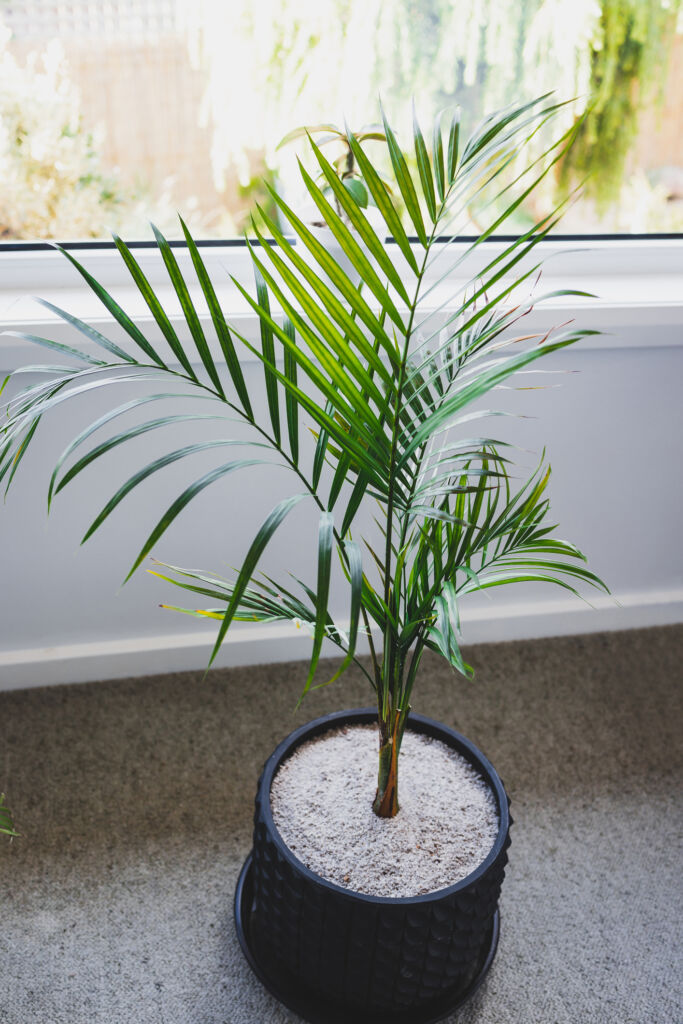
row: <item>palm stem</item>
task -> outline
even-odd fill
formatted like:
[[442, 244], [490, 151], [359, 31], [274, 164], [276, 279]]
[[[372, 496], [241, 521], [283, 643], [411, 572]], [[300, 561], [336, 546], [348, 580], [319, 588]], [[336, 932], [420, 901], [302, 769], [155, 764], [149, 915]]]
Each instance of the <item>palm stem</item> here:
[[[399, 749], [407, 717], [407, 709], [396, 705], [400, 695], [404, 661], [399, 656], [396, 633], [388, 615], [385, 626], [381, 702], [378, 698], [378, 709], [380, 733], [380, 751], [377, 795], [372, 808], [379, 817], [393, 817], [399, 811], [397, 778]], [[389, 466], [389, 490], [387, 504], [384, 573], [384, 599], [387, 609], [393, 608], [397, 621], [400, 613], [399, 603], [393, 599], [391, 577], [393, 528], [395, 502], [396, 464], [401, 413], [405, 387], [405, 378], [413, 325], [423, 278], [427, 267], [429, 253], [435, 237], [438, 218], [434, 224], [426, 246], [422, 264], [419, 268], [405, 334], [397, 384]], [[407, 514], [401, 515], [401, 547], [404, 542]], [[415, 480], [419, 470], [419, 458], [415, 474]], [[391, 728], [391, 717], [395, 722]], [[393, 677], [393, 687], [389, 682]]]

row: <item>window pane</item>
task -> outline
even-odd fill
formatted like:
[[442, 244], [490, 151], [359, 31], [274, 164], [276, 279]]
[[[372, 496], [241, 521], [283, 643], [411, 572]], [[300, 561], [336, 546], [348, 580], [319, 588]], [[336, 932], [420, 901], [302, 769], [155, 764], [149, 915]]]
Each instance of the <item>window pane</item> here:
[[[197, 237], [240, 237], [256, 202], [268, 201], [261, 177], [284, 187], [295, 202], [298, 197], [296, 155], [305, 157], [305, 140], [277, 149], [279, 140], [294, 127], [330, 121], [356, 129], [378, 119], [378, 94], [400, 136], [409, 139], [412, 95], [426, 127], [437, 110], [460, 104], [466, 126], [504, 104], [555, 90], [558, 100], [571, 100], [552, 127], [554, 137], [592, 106], [570, 155], [551, 180], [520, 211], [517, 228], [533, 224], [565, 193], [588, 175], [583, 197], [571, 205], [560, 227], [564, 233], [682, 232], [683, 228], [683, 38], [678, 0], [411, 0], [19, 0], [0, 0], [0, 240], [107, 238], [112, 228], [130, 238], [149, 238], [149, 219], [175, 238], [179, 233], [175, 211], [181, 212]], [[463, 232], [478, 230], [480, 212], [473, 207]], [[553, 137], [539, 134], [531, 143], [540, 153]]]

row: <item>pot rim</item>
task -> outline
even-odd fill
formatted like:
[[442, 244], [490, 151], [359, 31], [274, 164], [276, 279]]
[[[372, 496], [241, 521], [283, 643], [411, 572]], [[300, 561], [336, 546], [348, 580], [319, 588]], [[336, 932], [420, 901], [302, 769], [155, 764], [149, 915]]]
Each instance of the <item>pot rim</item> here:
[[463, 891], [477, 882], [502, 853], [509, 832], [510, 820], [508, 798], [501, 780], [492, 764], [472, 742], [446, 724], [411, 711], [408, 720], [408, 728], [417, 726], [414, 731], [431, 735], [457, 749], [481, 774], [494, 796], [499, 816], [498, 832], [492, 847], [486, 857], [475, 870], [453, 885], [414, 896], [396, 897], [378, 896], [343, 887], [323, 877], [309, 868], [291, 851], [274, 822], [270, 799], [271, 785], [277, 771], [290, 754], [302, 743], [343, 724], [374, 724], [377, 720], [377, 709], [370, 707], [343, 710], [319, 717], [299, 727], [281, 741], [266, 761], [259, 785], [259, 793], [268, 797], [262, 801], [261, 813], [265, 823], [279, 844], [281, 853], [285, 859], [311, 882], [327, 889], [363, 903], [407, 906], [437, 901]]

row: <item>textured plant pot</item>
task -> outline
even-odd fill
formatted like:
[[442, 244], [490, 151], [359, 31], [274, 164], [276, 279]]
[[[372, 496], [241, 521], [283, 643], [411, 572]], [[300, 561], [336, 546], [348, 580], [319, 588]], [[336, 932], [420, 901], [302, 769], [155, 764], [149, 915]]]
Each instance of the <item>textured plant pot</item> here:
[[276, 977], [288, 979], [288, 984], [335, 1006], [348, 1008], [350, 1020], [354, 1013], [375, 1013], [378, 1019], [394, 1013], [401, 1019], [430, 1020], [429, 1011], [470, 987], [490, 946], [509, 843], [509, 802], [500, 778], [485, 757], [468, 740], [438, 722], [411, 713], [408, 728], [441, 740], [464, 756], [487, 782], [493, 794], [499, 817], [499, 832], [490, 853], [474, 872], [453, 886], [419, 896], [398, 898], [378, 897], [349, 891], [319, 876], [301, 863], [285, 844], [273, 822], [270, 800], [271, 783], [278, 769], [298, 745], [335, 727], [376, 722], [375, 709], [356, 709], [322, 717], [293, 732], [276, 749], [266, 763], [258, 785], [254, 819], [252, 899], [249, 915], [252, 953]]

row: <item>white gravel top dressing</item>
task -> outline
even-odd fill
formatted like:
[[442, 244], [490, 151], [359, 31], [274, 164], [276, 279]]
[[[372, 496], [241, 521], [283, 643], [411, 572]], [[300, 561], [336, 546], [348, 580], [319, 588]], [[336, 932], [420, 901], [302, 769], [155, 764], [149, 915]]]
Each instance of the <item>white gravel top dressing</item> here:
[[462, 880], [484, 860], [492, 848], [498, 829], [498, 815], [493, 795], [485, 781], [459, 754], [440, 741], [406, 729], [399, 758], [399, 813], [392, 819], [379, 819], [371, 809], [377, 785], [378, 749], [378, 728], [361, 725], [332, 730], [305, 743], [280, 767], [270, 788], [274, 822], [287, 846], [309, 869], [337, 884], [357, 892], [386, 897], [406, 897], [436, 891]]

